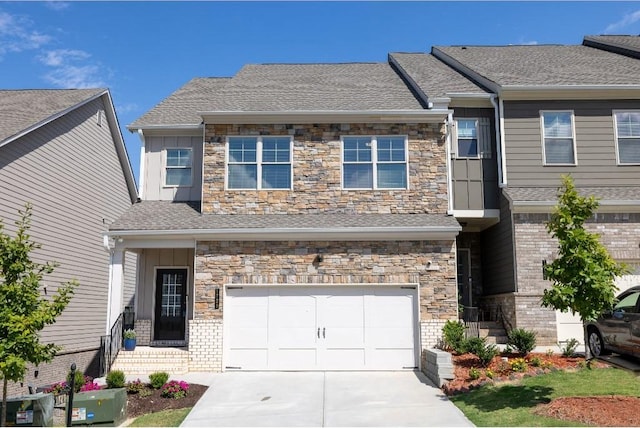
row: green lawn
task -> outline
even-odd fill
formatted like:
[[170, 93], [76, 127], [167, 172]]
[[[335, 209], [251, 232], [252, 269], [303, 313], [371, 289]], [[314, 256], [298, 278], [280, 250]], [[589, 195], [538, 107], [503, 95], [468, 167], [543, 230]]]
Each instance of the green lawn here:
[[190, 406], [189, 408], [166, 410], [160, 412], [143, 415], [137, 418], [128, 426], [135, 427], [178, 427], [190, 412], [192, 408]]
[[486, 386], [468, 393], [451, 397], [451, 399], [476, 426], [577, 426], [576, 422], [567, 422], [535, 415], [532, 411], [537, 404], [550, 402], [553, 398], [573, 396], [614, 395], [640, 396], [640, 379], [632, 373], [621, 369], [606, 368], [602, 369], [583, 369], [576, 372], [558, 371], [543, 375], [523, 379], [521, 383], [498, 386]]

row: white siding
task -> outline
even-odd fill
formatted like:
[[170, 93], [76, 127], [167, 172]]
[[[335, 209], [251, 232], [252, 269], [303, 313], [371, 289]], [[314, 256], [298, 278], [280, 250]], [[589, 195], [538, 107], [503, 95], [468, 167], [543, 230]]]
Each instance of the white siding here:
[[53, 292], [60, 283], [75, 278], [80, 284], [71, 303], [55, 325], [46, 328], [42, 335], [43, 341], [53, 341], [67, 351], [98, 348], [105, 327], [109, 273], [109, 254], [102, 246], [102, 232], [132, 204], [108, 122], [104, 120], [98, 126], [96, 112], [105, 109], [103, 99], [99, 98], [38, 129], [27, 135], [0, 148], [0, 215], [9, 231], [15, 231], [14, 222], [18, 217], [17, 211], [27, 202], [33, 203], [32, 238], [43, 245], [34, 255], [38, 261], [56, 261], [61, 264], [53, 273], [45, 278], [48, 290]]

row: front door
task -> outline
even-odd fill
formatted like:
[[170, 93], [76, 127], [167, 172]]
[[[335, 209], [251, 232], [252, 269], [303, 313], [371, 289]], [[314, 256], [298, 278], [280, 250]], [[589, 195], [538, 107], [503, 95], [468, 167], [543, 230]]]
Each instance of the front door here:
[[155, 318], [154, 329], [154, 340], [185, 340], [186, 299], [187, 279], [187, 269], [177, 269], [157, 269], [156, 284]]

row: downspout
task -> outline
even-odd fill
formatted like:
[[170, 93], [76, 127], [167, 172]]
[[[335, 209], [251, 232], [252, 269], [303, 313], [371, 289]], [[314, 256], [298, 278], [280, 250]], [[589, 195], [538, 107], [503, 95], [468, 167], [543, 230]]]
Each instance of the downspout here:
[[144, 197], [145, 179], [145, 171], [146, 173], [145, 164], [145, 151], [146, 151], [145, 147], [146, 143], [144, 134], [142, 129], [138, 129], [138, 135], [140, 139], [141, 143], [140, 154], [139, 187], [138, 196], [141, 201]]
[[506, 153], [504, 139], [504, 108], [502, 99], [499, 99], [499, 103], [496, 103], [497, 94], [491, 94], [490, 100], [494, 108], [496, 141], [496, 147], [498, 160], [497, 165], [499, 178], [498, 183], [499, 188], [503, 188], [507, 186], [506, 169]]
[[448, 215], [453, 215], [454, 211], [453, 200], [453, 190], [452, 167], [451, 157], [452, 133], [452, 127], [454, 126], [453, 117], [453, 113], [448, 113], [447, 119], [445, 124], [446, 140], [447, 171], [448, 193]]
[[113, 279], [113, 252], [110, 246], [109, 237], [106, 233], [103, 236], [103, 244], [104, 248], [109, 254], [109, 272], [108, 285], [107, 306], [107, 310], [105, 332], [106, 336], [110, 334], [111, 320], [111, 307]]

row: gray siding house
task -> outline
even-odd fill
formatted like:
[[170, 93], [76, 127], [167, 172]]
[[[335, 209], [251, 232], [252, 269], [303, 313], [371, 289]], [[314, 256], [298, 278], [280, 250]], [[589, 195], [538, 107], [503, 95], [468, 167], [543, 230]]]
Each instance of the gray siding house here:
[[[43, 247], [33, 255], [40, 262], [55, 261], [60, 264], [51, 275], [45, 276], [45, 285], [50, 293], [60, 284], [75, 278], [80, 284], [72, 301], [56, 323], [43, 331], [42, 340], [62, 346], [62, 350], [51, 364], [30, 368], [23, 386], [12, 384], [10, 393], [26, 393], [27, 384], [41, 385], [63, 380], [72, 362], [76, 363], [79, 369], [95, 376], [97, 372], [101, 339], [107, 332], [107, 311], [111, 255], [103, 246], [103, 234], [111, 223], [130, 207], [137, 197], [136, 187], [109, 92], [104, 89], [77, 90], [0, 90], [0, 217], [9, 233], [15, 231], [14, 223], [26, 202], [33, 205], [31, 237]], [[136, 254], [127, 254], [128, 275], [135, 271]], [[133, 297], [132, 282], [124, 281], [123, 296]], [[120, 301], [119, 312], [130, 302]]]
[[[585, 38], [585, 45], [569, 46], [439, 46], [432, 49], [433, 55], [497, 96], [499, 137], [497, 149], [500, 153], [498, 184], [499, 188], [500, 222], [477, 236], [482, 255], [478, 272], [482, 279], [482, 291], [475, 305], [499, 313], [508, 327], [521, 327], [538, 331], [538, 344], [554, 344], [558, 341], [582, 337], [579, 320], [540, 307], [541, 292], [551, 284], [542, 277], [542, 265], [555, 257], [556, 245], [546, 233], [545, 224], [555, 203], [561, 174], [570, 174], [582, 193], [599, 197], [601, 205], [597, 215], [590, 224], [616, 259], [637, 267], [640, 260], [640, 252], [637, 243], [640, 232], [640, 139], [640, 60], [594, 47]], [[472, 274], [474, 284], [481, 279]]]
[[[142, 199], [110, 226], [107, 237], [114, 242], [114, 252], [134, 251], [140, 254], [135, 305], [138, 346], [134, 352], [120, 352], [114, 366], [131, 374], [155, 371], [296, 370], [410, 370], [421, 367], [424, 350], [438, 343], [444, 321], [458, 318], [456, 238], [461, 229], [455, 211], [478, 231], [498, 222], [496, 152], [489, 147], [495, 140], [490, 123], [491, 95], [430, 55], [396, 53], [386, 63], [246, 65], [232, 78], [195, 78], [128, 127], [140, 135], [144, 150], [141, 178]], [[462, 122], [468, 139], [484, 131], [486, 151], [480, 156], [468, 142], [462, 147], [469, 156], [460, 156], [457, 174], [451, 175], [452, 130]], [[123, 286], [114, 274], [112, 296]], [[411, 69], [422, 73], [411, 78], [414, 88], [407, 85]], [[450, 191], [452, 181], [457, 184], [455, 196]], [[488, 190], [481, 181], [493, 181]]]

